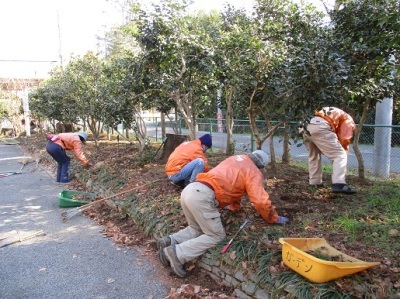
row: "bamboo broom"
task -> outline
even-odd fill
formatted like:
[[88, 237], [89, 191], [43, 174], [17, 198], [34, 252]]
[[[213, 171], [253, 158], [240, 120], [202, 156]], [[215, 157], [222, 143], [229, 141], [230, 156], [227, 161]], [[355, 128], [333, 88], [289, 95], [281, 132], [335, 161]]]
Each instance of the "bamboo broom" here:
[[145, 184], [117, 193], [101, 199], [92, 202], [73, 209], [67, 211], [62, 213], [61, 217], [64, 223], [65, 222], [69, 219], [78, 214], [88, 209], [94, 205], [98, 204], [115, 197], [132, 191], [140, 188], [147, 185], [160, 181], [160, 179], [158, 179]]

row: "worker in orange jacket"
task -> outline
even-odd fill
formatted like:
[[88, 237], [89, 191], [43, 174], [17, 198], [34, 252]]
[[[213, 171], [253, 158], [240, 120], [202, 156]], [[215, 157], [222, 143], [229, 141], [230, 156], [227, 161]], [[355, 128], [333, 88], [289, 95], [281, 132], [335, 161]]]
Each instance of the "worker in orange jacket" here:
[[182, 266], [187, 262], [196, 258], [226, 238], [226, 234], [220, 218], [219, 209], [228, 208], [233, 211], [239, 211], [242, 196], [247, 195], [254, 207], [267, 222], [273, 224], [284, 224], [288, 222], [287, 218], [278, 215], [263, 186], [263, 173], [259, 170], [264, 168], [268, 161], [268, 155], [260, 149], [248, 155], [237, 155], [229, 157], [208, 172], [198, 174], [196, 181], [188, 185], [181, 194], [181, 205], [189, 226], [176, 233], [157, 240], [158, 255], [163, 265], [170, 265], [177, 276], [184, 277], [188, 274]]
[[210, 169], [207, 159], [204, 154], [208, 149], [212, 147], [212, 139], [210, 134], [206, 134], [195, 140], [181, 143], [171, 154], [165, 166], [165, 171], [172, 183], [183, 189], [187, 184], [192, 182], [196, 179], [197, 173], [206, 172]]
[[305, 124], [303, 132], [304, 143], [308, 149], [309, 155], [309, 185], [317, 187], [323, 187], [322, 176], [321, 154], [324, 154], [327, 158], [333, 162], [332, 183], [332, 192], [336, 193], [353, 194], [358, 192], [347, 185], [345, 178], [347, 169], [347, 156], [349, 149], [349, 145], [356, 127], [355, 123], [352, 117], [341, 109], [334, 107], [325, 107], [320, 110], [315, 111], [314, 116], [310, 117]]
[[77, 133], [61, 133], [57, 135], [49, 134], [47, 139], [46, 150], [53, 158], [58, 164], [56, 181], [60, 183], [70, 183], [70, 170], [69, 172], [70, 164], [70, 159], [65, 151], [72, 150], [77, 159], [83, 164], [87, 166], [92, 166], [92, 163], [90, 163], [84, 154], [82, 150], [82, 145], [86, 142], [88, 137], [86, 132], [79, 132]]

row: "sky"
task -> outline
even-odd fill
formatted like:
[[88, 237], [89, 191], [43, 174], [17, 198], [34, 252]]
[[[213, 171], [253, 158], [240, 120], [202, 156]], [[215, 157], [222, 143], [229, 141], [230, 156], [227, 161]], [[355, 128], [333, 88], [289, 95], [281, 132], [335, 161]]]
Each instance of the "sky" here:
[[[123, 13], [118, 10], [113, 1], [101, 0], [4, 0], [1, 5], [0, 14], [1, 41], [0, 52], [0, 78], [43, 78], [48, 77], [48, 71], [56, 65], [60, 65], [61, 61], [65, 64], [71, 56], [82, 56], [89, 50], [97, 52], [98, 48], [97, 36], [102, 36], [113, 26], [123, 23]], [[238, 8], [247, 7], [251, 8], [254, 0], [194, 0], [194, 9], [202, 10], [223, 9], [225, 3], [228, 2]]]
[[9, 76], [39, 78], [45, 76], [47, 72], [43, 73], [43, 69], [49, 70], [50, 66], [61, 62], [60, 53], [65, 61], [72, 55], [82, 55], [89, 50], [96, 50], [96, 35], [103, 36], [105, 30], [113, 24], [121, 23], [121, 15], [108, 3], [104, 0], [7, 0], [2, 3], [0, 11], [1, 44], [0, 51], [0, 77]]

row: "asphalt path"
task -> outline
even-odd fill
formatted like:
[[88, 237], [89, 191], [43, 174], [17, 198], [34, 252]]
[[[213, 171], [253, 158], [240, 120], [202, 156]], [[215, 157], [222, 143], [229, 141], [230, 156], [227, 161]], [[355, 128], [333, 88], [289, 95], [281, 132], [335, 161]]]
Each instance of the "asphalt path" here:
[[[375, 149], [374, 145], [359, 144], [359, 148], [362, 155], [365, 169], [372, 171], [376, 169], [383, 171], [380, 166], [379, 163], [384, 163], [389, 165], [389, 171], [393, 173], [400, 173], [400, 147], [393, 147], [389, 148], [385, 157], [380, 157], [376, 155]], [[290, 140], [290, 153], [292, 161], [308, 161], [308, 152], [301, 139], [297, 142]], [[251, 135], [241, 134], [234, 134], [233, 138], [235, 142], [235, 150], [249, 152], [256, 149], [250, 145], [253, 143]], [[226, 148], [226, 133], [212, 132], [213, 142], [213, 148]], [[161, 129], [150, 123], [146, 125], [148, 136], [156, 139], [157, 140], [161, 140]], [[359, 164], [353, 150], [352, 145], [348, 154], [348, 161], [347, 163], [348, 169], [352, 168], [357, 169]], [[282, 156], [283, 152], [282, 140], [278, 137], [274, 137], [274, 147], [276, 157]], [[270, 154], [269, 138], [263, 144], [262, 148], [266, 153]], [[331, 164], [328, 158], [322, 155], [322, 163], [327, 164]], [[206, 133], [211, 133], [206, 131], [198, 131], [197, 134], [198, 137]], [[182, 129], [180, 134], [188, 134], [188, 129]], [[167, 127], [167, 133], [174, 133], [171, 127]]]
[[[157, 268], [143, 256], [140, 248], [128, 248], [120, 247], [102, 235], [102, 228], [90, 219], [78, 214], [64, 223], [61, 219], [61, 213], [67, 210], [58, 206], [58, 194], [67, 187], [54, 182], [54, 177], [45, 170], [37, 167], [35, 162], [23, 165], [28, 159], [20, 145], [10, 145], [0, 142], [0, 246], [14, 241], [18, 242], [0, 248], [0, 299], [39, 298], [96, 298], [100, 299], [115, 298], [152, 298], [156, 299], [165, 298], [170, 290], [162, 283], [154, 280]], [[24, 240], [19, 238], [42, 230], [45, 234]], [[21, 172], [7, 176], [3, 175], [10, 172]]]

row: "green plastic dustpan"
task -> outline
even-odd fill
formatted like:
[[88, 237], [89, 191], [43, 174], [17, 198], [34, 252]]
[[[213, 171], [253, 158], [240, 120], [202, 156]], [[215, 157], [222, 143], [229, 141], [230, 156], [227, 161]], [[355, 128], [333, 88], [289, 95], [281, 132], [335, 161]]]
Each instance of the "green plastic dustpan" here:
[[87, 204], [92, 200], [90, 199], [94, 199], [96, 195], [93, 193], [74, 190], [64, 190], [59, 193], [59, 207], [78, 207]]

